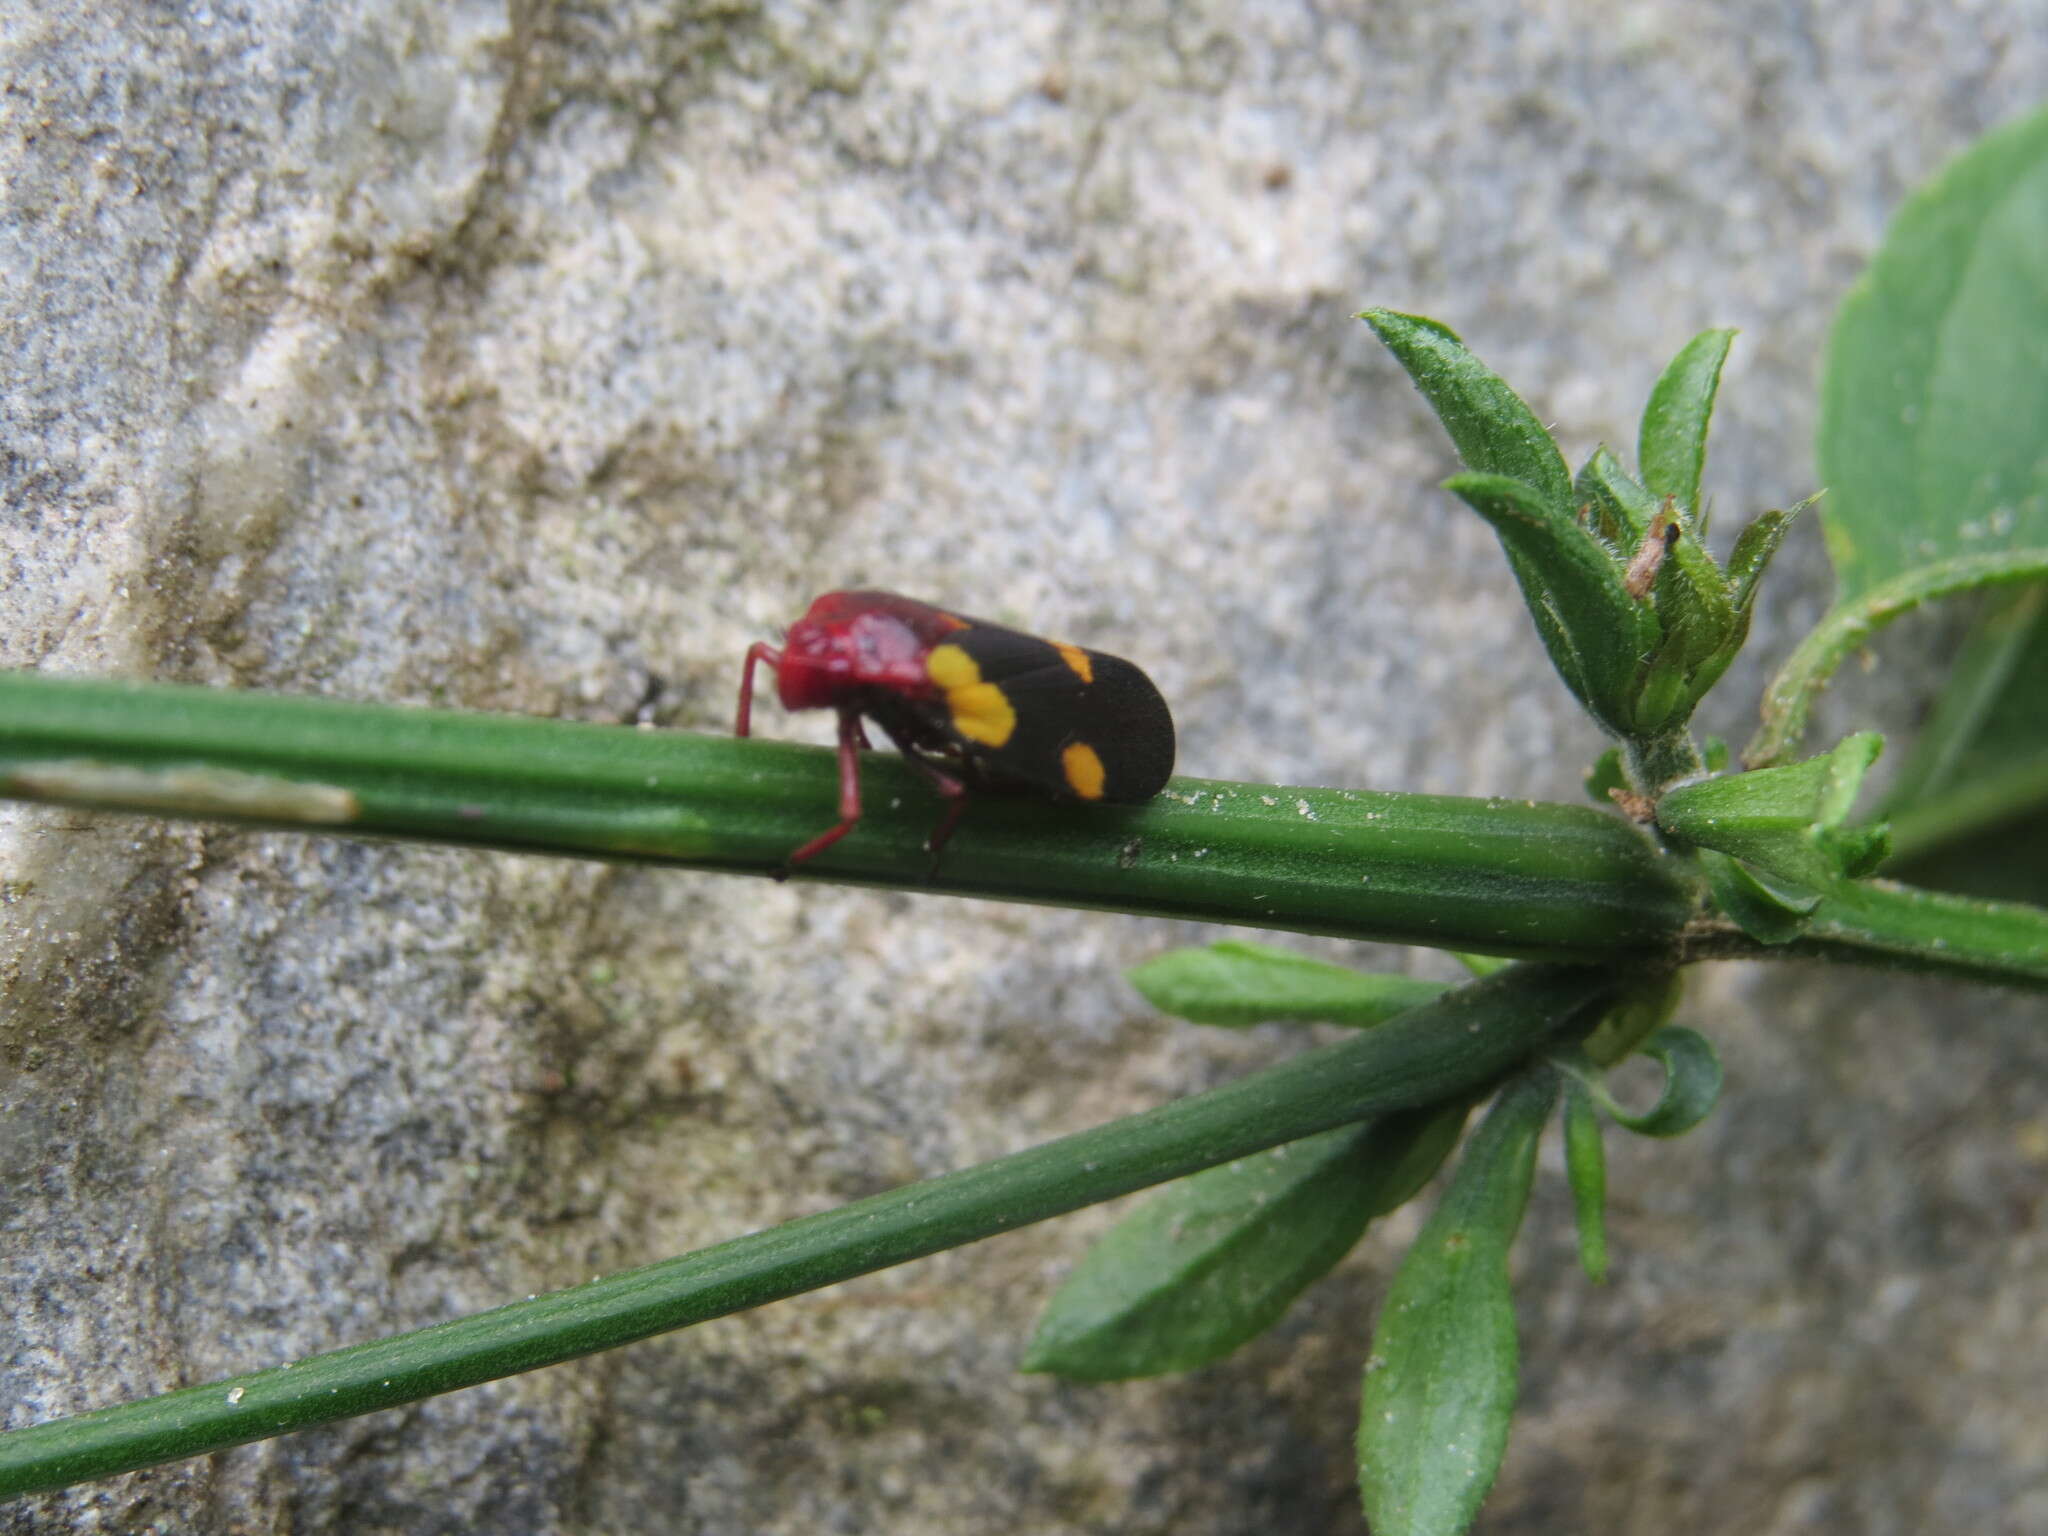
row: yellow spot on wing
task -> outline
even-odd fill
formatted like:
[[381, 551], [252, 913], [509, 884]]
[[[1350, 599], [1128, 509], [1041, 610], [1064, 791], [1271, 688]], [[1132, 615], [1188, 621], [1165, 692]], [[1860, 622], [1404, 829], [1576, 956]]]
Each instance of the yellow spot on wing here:
[[1068, 667], [1085, 683], [1093, 683], [1092, 663], [1087, 652], [1071, 644], [1055, 643], [1054, 647]]
[[927, 676], [944, 692], [953, 728], [967, 739], [992, 748], [1001, 748], [1010, 740], [1017, 722], [1013, 706], [998, 686], [983, 682], [977, 662], [957, 645], [945, 644], [933, 648], [926, 660]]
[[1097, 752], [1087, 742], [1075, 741], [1064, 747], [1061, 756], [1062, 770], [1069, 786], [1078, 797], [1088, 800], [1100, 799], [1104, 791], [1105, 769]]

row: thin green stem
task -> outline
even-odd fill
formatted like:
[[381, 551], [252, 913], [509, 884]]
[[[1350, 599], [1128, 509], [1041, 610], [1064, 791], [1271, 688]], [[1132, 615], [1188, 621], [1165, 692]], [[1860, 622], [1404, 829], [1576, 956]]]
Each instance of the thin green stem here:
[[1798, 748], [1813, 700], [1845, 659], [1879, 629], [1926, 602], [1985, 587], [2048, 579], [2048, 550], [2013, 550], [1990, 554], [1955, 557], [1913, 570], [1883, 583], [1831, 611], [1793, 653], [1770, 684], [1762, 706], [1763, 724], [1743, 754], [1748, 767], [1773, 766]]
[[0, 1498], [57, 1487], [390, 1407], [612, 1347], [817, 1288], [1006, 1231], [1352, 1121], [1471, 1096], [1589, 1017], [1619, 983], [1612, 971], [1519, 965], [1463, 987], [1380, 1026], [1225, 1087], [984, 1164], [733, 1240], [699, 1252], [460, 1320], [194, 1388], [0, 1435]]
[[1632, 788], [1639, 793], [1654, 798], [1667, 786], [1681, 779], [1704, 773], [1705, 763], [1687, 728], [1650, 738], [1631, 738], [1622, 743], [1624, 767]]
[[[837, 784], [829, 752], [778, 742], [171, 687], [0, 674], [0, 794], [74, 805], [252, 822], [339, 834], [475, 845], [779, 876], [788, 853], [834, 821]], [[1697, 881], [1627, 823], [1589, 807], [1178, 779], [1142, 808], [1066, 808], [1013, 797], [979, 796], [934, 878], [921, 844], [940, 816], [939, 799], [889, 752], [862, 761], [868, 813], [859, 830], [797, 876], [1178, 917], [1545, 959], [1627, 961], [1671, 943], [1697, 907]]]

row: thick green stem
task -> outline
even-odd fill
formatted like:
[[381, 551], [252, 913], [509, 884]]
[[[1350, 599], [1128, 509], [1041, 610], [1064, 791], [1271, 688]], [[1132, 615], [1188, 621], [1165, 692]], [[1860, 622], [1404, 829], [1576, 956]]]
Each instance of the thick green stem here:
[[[0, 794], [62, 803], [288, 826], [307, 831], [487, 846], [779, 876], [788, 852], [833, 823], [837, 785], [830, 753], [778, 742], [182, 688], [0, 674]], [[859, 830], [797, 876], [1196, 919], [1545, 959], [1630, 961], [1672, 942], [1696, 909], [1696, 880], [1622, 820], [1589, 807], [1178, 779], [1146, 807], [1086, 809], [988, 795], [977, 798], [934, 879], [921, 843], [941, 815], [939, 799], [891, 753], [869, 754], [861, 766], [868, 813]]]

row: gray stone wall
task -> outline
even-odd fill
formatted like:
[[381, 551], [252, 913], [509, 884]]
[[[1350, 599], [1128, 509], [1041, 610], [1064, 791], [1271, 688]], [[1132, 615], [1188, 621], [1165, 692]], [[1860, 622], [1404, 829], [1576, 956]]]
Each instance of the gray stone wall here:
[[[1830, 312], [1907, 188], [2048, 86], [2048, 10], [2040, 2], [1874, 6], [1164, 3], [343, 0], [98, 6], [0, 5], [0, 665], [561, 715], [726, 730], [739, 655], [829, 586], [881, 583], [1134, 655], [1174, 699], [1190, 774], [1568, 798], [1598, 743], [1542, 660], [1488, 533], [1433, 486], [1455, 466], [1447, 442], [1351, 312], [1382, 303], [1451, 322], [1582, 452], [1622, 444], [1660, 363], [1697, 328], [1742, 326], [1709, 475], [1725, 519], [1812, 490], [1813, 377]], [[1118, 969], [1202, 932], [1159, 922], [0, 807], [0, 1417], [18, 1425], [335, 1347], [672, 1254], [1196, 1090], [1295, 1048], [1280, 1031], [1229, 1039], [1151, 1017]], [[2048, 1121], [2040, 1005], [1917, 983], [1783, 971], [1702, 975], [1686, 1017], [1720, 1039], [1731, 1075], [1725, 1111], [1686, 1142], [1617, 1149], [1614, 1284], [1595, 1291], [1573, 1271], [1561, 1178], [1545, 1173], [1522, 1251], [1526, 1405], [1486, 1530], [1990, 1532], [2048, 1529], [2042, 1204]], [[1093, 1212], [748, 1316], [330, 1429], [0, 1508], [0, 1532], [1231, 1532], [1359, 1530], [1349, 1451], [1368, 1321], [1415, 1214], [1395, 1219], [1267, 1339], [1192, 1379], [1088, 1389], [1012, 1374], [1035, 1309], [1111, 1212]], [[1754, 647], [1775, 659], [1825, 604], [1825, 565], [1808, 531], [1766, 593]], [[1871, 694], [1905, 720], [1925, 681], [1897, 647]], [[1712, 725], [1746, 735], [1758, 665], [1726, 683]], [[1439, 958], [1324, 945], [1321, 952], [1448, 975]], [[768, 730], [823, 741], [825, 723], [768, 712]]]

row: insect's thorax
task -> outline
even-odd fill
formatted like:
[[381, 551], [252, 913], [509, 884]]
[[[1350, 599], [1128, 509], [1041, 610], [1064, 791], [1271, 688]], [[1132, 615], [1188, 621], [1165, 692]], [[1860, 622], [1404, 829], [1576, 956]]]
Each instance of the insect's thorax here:
[[789, 629], [777, 675], [779, 696], [786, 709], [862, 707], [861, 701], [872, 694], [891, 694], [906, 698], [935, 698], [936, 690], [928, 676], [926, 662], [930, 646], [902, 616], [874, 607], [843, 613], [825, 610], [823, 600]]

